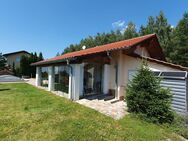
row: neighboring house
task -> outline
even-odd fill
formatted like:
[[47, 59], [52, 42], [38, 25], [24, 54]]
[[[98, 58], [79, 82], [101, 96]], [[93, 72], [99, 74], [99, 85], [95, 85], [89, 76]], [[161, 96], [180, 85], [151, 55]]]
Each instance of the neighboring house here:
[[173, 94], [173, 100], [172, 107], [176, 110], [180, 112], [186, 112], [188, 108], [187, 105], [187, 89], [186, 91], [187, 74], [188, 68], [170, 63], [166, 62], [162, 49], [155, 34], [148, 35], [131, 39], [108, 44], [95, 47], [62, 55], [57, 57], [34, 63], [31, 65], [37, 66], [36, 81], [36, 86], [40, 86], [47, 87], [49, 91], [58, 91], [61, 95], [73, 100], [78, 100], [83, 97], [92, 95], [97, 94], [109, 94], [114, 95], [115, 99], [119, 99], [122, 100], [126, 94], [125, 90], [128, 83], [132, 78], [136, 71], [140, 66], [143, 58], [147, 60], [150, 69], [155, 72], [156, 75], [159, 75], [165, 79], [162, 84], [164, 87], [168, 87], [172, 88]]
[[25, 55], [29, 55], [31, 54], [26, 51], [17, 51], [19, 52], [15, 52], [4, 54], [3, 53], [4, 58], [5, 56], [7, 60], [7, 64], [12, 68], [13, 68], [13, 63], [15, 67], [16, 70], [16, 68], [20, 68], [20, 61], [22, 56]]

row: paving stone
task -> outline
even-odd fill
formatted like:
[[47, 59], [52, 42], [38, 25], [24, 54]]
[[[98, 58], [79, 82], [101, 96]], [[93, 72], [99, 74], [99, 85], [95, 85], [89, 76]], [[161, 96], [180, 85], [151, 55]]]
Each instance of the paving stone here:
[[128, 114], [127, 110], [125, 109], [127, 109], [126, 104], [124, 101], [119, 101], [115, 103], [113, 103], [113, 104], [108, 101], [104, 101], [102, 98], [102, 100], [94, 99], [96, 100], [81, 99], [76, 102], [85, 106], [96, 110], [103, 114], [104, 114], [118, 120], [119, 119], [123, 118], [126, 114]]

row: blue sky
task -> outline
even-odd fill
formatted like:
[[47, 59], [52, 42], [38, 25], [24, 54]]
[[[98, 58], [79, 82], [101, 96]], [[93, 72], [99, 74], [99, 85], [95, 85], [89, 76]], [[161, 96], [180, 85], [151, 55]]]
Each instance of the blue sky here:
[[43, 52], [44, 57], [47, 58], [54, 57], [57, 52], [62, 52], [64, 48], [71, 44], [78, 43], [81, 39], [91, 35], [95, 35], [99, 32], [107, 32], [114, 29], [119, 25], [125, 26], [129, 21], [133, 21], [137, 27], [147, 22], [147, 18], [151, 15], [154, 16], [158, 15], [159, 11], [162, 10], [168, 19], [170, 24], [175, 25], [182, 16], [185, 11], [188, 11], [188, 0], [130, 0], [62, 0], [0, 0], [0, 52], [6, 53], [15, 51], [24, 50], [31, 52]]

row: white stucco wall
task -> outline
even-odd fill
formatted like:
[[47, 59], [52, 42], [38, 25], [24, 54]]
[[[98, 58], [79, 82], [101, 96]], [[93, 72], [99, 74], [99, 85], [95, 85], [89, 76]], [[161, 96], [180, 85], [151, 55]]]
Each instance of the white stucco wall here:
[[[125, 85], [127, 84], [128, 80], [128, 71], [136, 70], [141, 66], [142, 60], [139, 58], [132, 57], [125, 55], [124, 56], [124, 75], [125, 73], [123, 80], [124, 78]], [[148, 61], [149, 62], [147, 62], [150, 69], [154, 71], [178, 71], [178, 69], [176, 69], [160, 64]]]
[[[106, 71], [108, 70], [103, 71], [109, 73], [109, 79], [104, 79], [105, 89], [107, 88], [110, 89], [115, 89], [116, 91], [116, 98], [120, 98], [121, 96], [125, 96], [125, 90], [128, 83], [128, 79], [129, 71], [134, 71], [138, 69], [141, 65], [142, 61], [142, 59], [133, 57], [131, 57], [122, 53], [121, 51], [118, 51], [111, 53], [112, 60], [108, 68], [110, 70]], [[151, 70], [156, 71], [178, 71], [180, 70], [176, 69], [160, 64], [149, 61], [148, 60], [148, 65]], [[135, 52], [140, 55], [143, 55], [149, 57], [149, 54], [146, 49], [142, 47], [143, 48], [137, 49], [136, 48]], [[118, 67], [118, 77], [117, 86], [116, 83], [116, 79], [115, 81], [116, 75], [115, 67], [117, 63]], [[108, 84], [110, 86], [105, 86]], [[105, 74], [104, 75], [105, 77]]]
[[115, 98], [119, 99], [119, 97], [123, 95], [120, 94], [123, 93], [124, 87], [124, 79], [122, 79], [122, 76], [126, 75], [124, 73], [124, 54], [122, 54], [122, 51], [116, 51], [111, 53], [111, 62], [108, 68], [109, 78], [106, 81], [105, 79], [103, 80], [107, 82], [103, 82], [106, 84], [109, 84], [108, 89], [112, 89], [115, 90]]
[[71, 99], [75, 100], [79, 100], [80, 96], [84, 95], [83, 94], [83, 66], [85, 65], [81, 64], [75, 64], [71, 65], [73, 70], [72, 71], [72, 82], [71, 89], [72, 89], [70, 93], [71, 95]]
[[110, 84], [109, 88], [114, 89], [116, 88], [116, 81], [115, 83], [116, 79], [115, 81], [116, 77], [115, 79], [116, 75], [116, 66], [118, 62], [118, 53], [112, 53], [111, 56], [112, 57], [110, 65], [110, 77], [109, 82], [110, 80], [109, 84]]
[[142, 56], [149, 57], [151, 56], [149, 54], [145, 47], [142, 47], [138, 46], [134, 52], [135, 53]]
[[[138, 65], [142, 63], [138, 60], [137, 62], [134, 57], [132, 59], [128, 56], [122, 53], [122, 51], [113, 51], [115, 52], [111, 52], [111, 58], [112, 56], [111, 62], [109, 66], [110, 71], [106, 71], [111, 75], [109, 75], [109, 79], [105, 80], [104, 78], [105, 83], [103, 84], [109, 84], [108, 89], [115, 89], [116, 94], [116, 98], [123, 96], [124, 90], [127, 84], [128, 73], [129, 67], [130, 69], [134, 69], [140, 66]], [[144, 47], [137, 47], [137, 49], [135, 51], [136, 54], [141, 55], [148, 57], [149, 57], [149, 53], [147, 51]], [[117, 85], [116, 82], [116, 65], [117, 67], [117, 72], [118, 70], [117, 79]], [[105, 89], [108, 87], [105, 85]], [[105, 77], [105, 74], [104, 75]]]
[[[125, 91], [124, 91], [128, 83], [128, 77], [129, 71], [133, 71], [138, 69], [141, 65], [142, 61], [140, 58], [131, 57], [126, 55], [123, 55], [123, 67], [121, 71], [123, 71], [123, 75], [120, 77], [122, 84], [120, 85], [124, 86], [124, 89], [122, 90], [123, 92], [119, 95], [124, 95], [125, 93]], [[154, 71], [181, 71], [177, 69], [176, 69], [160, 64], [148, 61], [149, 62], [147, 62], [150, 69]]]
[[110, 78], [110, 75], [111, 77], [110, 72], [110, 65], [106, 64], [105, 64], [103, 68], [103, 92], [104, 94], [108, 94], [109, 90], [109, 88], [110, 82], [109, 84], [110, 80], [109, 82]]
[[54, 70], [54, 66], [49, 66], [48, 69], [48, 82], [49, 80], [48, 87], [48, 91], [54, 91], [54, 83], [55, 75]]
[[41, 86], [41, 67], [36, 67], [36, 80], [35, 85], [37, 86]]

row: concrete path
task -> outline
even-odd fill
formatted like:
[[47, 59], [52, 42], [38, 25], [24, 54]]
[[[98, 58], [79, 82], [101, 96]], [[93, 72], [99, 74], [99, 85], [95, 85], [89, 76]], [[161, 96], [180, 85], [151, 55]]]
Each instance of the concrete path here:
[[11, 75], [0, 75], [0, 83], [5, 83], [18, 82], [25, 82], [23, 80], [18, 77]]
[[119, 101], [114, 103], [110, 103], [113, 101], [105, 101], [101, 99], [102, 100], [96, 99], [91, 100], [87, 99], [83, 99], [76, 101], [76, 102], [90, 108], [95, 109], [95, 110], [100, 112], [101, 113], [111, 117], [117, 120], [118, 120], [122, 118], [127, 114], [128, 114], [127, 109], [126, 103], [123, 101]]
[[35, 78], [31, 78], [29, 79], [24, 79], [26, 82], [27, 83], [31, 85], [35, 86], [35, 83], [36, 79]]

